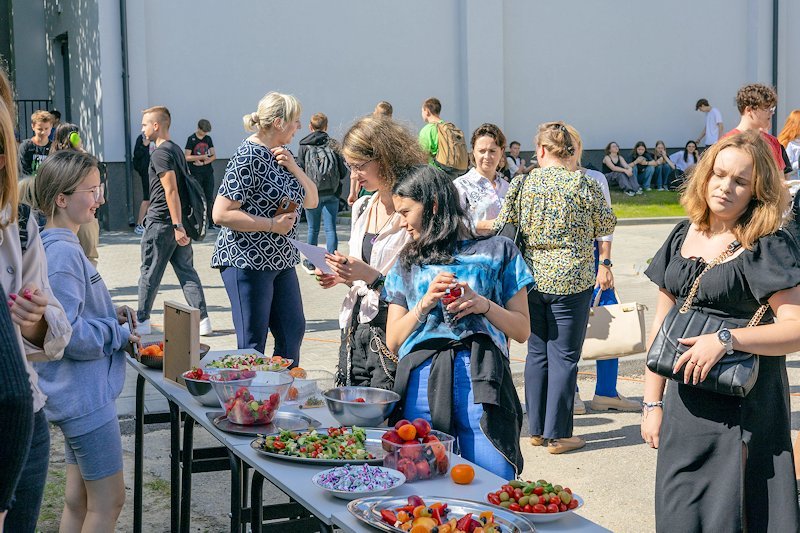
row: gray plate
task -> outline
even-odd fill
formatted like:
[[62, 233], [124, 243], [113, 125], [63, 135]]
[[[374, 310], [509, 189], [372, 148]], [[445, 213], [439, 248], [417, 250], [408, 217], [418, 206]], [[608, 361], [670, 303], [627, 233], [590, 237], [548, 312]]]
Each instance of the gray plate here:
[[[376, 459], [364, 460], [342, 459], [318, 459], [297, 457], [279, 454], [263, 450], [260, 445], [262, 440], [261, 438], [254, 439], [251, 443], [251, 447], [258, 452], [268, 457], [301, 463], [328, 466], [334, 466], [352, 464], [366, 464], [382, 466], [384, 457], [386, 453], [382, 446], [381, 436], [385, 433], [386, 428], [381, 429], [366, 429], [366, 438], [365, 447], [367, 451], [375, 455]], [[267, 436], [278, 434], [279, 430], [271, 433], [261, 433]], [[328, 428], [317, 428], [319, 432], [327, 432]]]
[[218, 411], [216, 412], [207, 412], [207, 417], [216, 427], [222, 431], [233, 434], [247, 436], [254, 436], [279, 433], [282, 430], [304, 431], [310, 428], [315, 428], [319, 427], [321, 423], [312, 417], [298, 412], [288, 411], [278, 411], [270, 424], [254, 425], [251, 426], [236, 424], [228, 420], [224, 413]]
[[[502, 533], [535, 533], [535, 526], [527, 520], [504, 508], [490, 504], [447, 497], [421, 496], [425, 502], [446, 502], [450, 511], [449, 516], [458, 519], [468, 513], [478, 516], [482, 511], [491, 510], [494, 514], [495, 522], [501, 526]], [[390, 496], [362, 498], [352, 501], [347, 506], [349, 512], [359, 520], [375, 528], [392, 533], [400, 532], [401, 530], [382, 521], [379, 514], [382, 509], [393, 509], [407, 505], [407, 498]]]

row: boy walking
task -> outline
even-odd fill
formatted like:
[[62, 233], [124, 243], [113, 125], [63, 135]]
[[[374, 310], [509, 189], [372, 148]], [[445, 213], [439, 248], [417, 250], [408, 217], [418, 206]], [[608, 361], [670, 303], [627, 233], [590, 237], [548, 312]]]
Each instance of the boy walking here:
[[207, 119], [199, 119], [196, 132], [187, 139], [184, 152], [187, 160], [191, 165], [190, 169], [193, 176], [200, 182], [206, 198], [207, 208], [208, 228], [212, 229], [213, 223], [211, 214], [215, 197], [214, 177], [212, 164], [216, 157], [213, 142], [210, 136], [211, 124]]
[[465, 138], [463, 132], [452, 123], [440, 119], [441, 103], [437, 98], [428, 98], [423, 104], [421, 110], [421, 117], [426, 124], [420, 131], [418, 138], [419, 143], [424, 152], [429, 155], [429, 163], [442, 169], [454, 179], [465, 173], [468, 168], [468, 157]]
[[188, 168], [183, 151], [170, 138], [169, 130], [171, 118], [168, 108], [157, 105], [143, 111], [142, 134], [157, 146], [151, 155], [149, 170], [150, 202], [145, 220], [145, 230], [141, 240], [141, 254], [142, 260], [138, 291], [137, 332], [144, 336], [151, 332], [150, 315], [167, 263], [171, 263], [189, 305], [199, 309], [201, 314], [200, 335], [211, 335], [212, 329], [200, 280], [193, 266], [193, 254], [191, 242], [182, 223], [182, 207], [178, 188], [184, 187]]
[[52, 142], [49, 137], [54, 123], [54, 118], [48, 111], [42, 110], [37, 110], [31, 116], [31, 125], [34, 135], [29, 139], [23, 140], [19, 147], [19, 159], [22, 175], [35, 176], [39, 166], [49, 154]]
[[717, 142], [723, 135], [723, 123], [721, 113], [717, 108], [711, 107], [707, 99], [701, 98], [696, 103], [696, 111], [703, 112], [706, 116], [705, 126], [700, 136], [696, 139], [696, 143], [699, 145], [704, 138], [706, 146], [710, 146]]

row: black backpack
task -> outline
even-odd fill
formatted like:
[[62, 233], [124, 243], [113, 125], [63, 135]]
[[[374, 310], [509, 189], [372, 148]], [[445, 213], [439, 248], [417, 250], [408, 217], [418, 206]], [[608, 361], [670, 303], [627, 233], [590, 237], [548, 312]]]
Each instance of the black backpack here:
[[308, 145], [304, 158], [305, 173], [315, 182], [319, 196], [325, 196], [334, 195], [338, 194], [341, 179], [336, 154], [327, 142], [326, 144], [320, 145]]
[[178, 187], [181, 204], [182, 222], [185, 231], [188, 237], [195, 241], [201, 241], [205, 238], [208, 222], [207, 207], [207, 203], [204, 191], [198, 181], [192, 176], [185, 158], [183, 158], [183, 166], [184, 180], [179, 180]]

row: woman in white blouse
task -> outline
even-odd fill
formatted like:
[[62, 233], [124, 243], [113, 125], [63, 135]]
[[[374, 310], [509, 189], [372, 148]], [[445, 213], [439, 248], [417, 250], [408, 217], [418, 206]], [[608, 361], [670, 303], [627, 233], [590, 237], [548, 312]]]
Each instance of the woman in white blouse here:
[[492, 226], [501, 209], [503, 200], [510, 185], [498, 175], [497, 169], [504, 155], [506, 139], [500, 128], [493, 124], [484, 123], [474, 131], [471, 139], [472, 151], [475, 166], [453, 182], [457, 189], [460, 201], [477, 232], [487, 234], [492, 233]]

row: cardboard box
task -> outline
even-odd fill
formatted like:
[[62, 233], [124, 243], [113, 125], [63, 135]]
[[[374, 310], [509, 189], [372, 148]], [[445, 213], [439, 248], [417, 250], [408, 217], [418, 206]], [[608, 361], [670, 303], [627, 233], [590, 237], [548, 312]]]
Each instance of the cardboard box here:
[[199, 333], [200, 311], [184, 304], [172, 301], [166, 301], [164, 305], [164, 341], [163, 374], [164, 378], [171, 380], [182, 385], [181, 375], [192, 368], [199, 366], [199, 352], [200, 348]]

